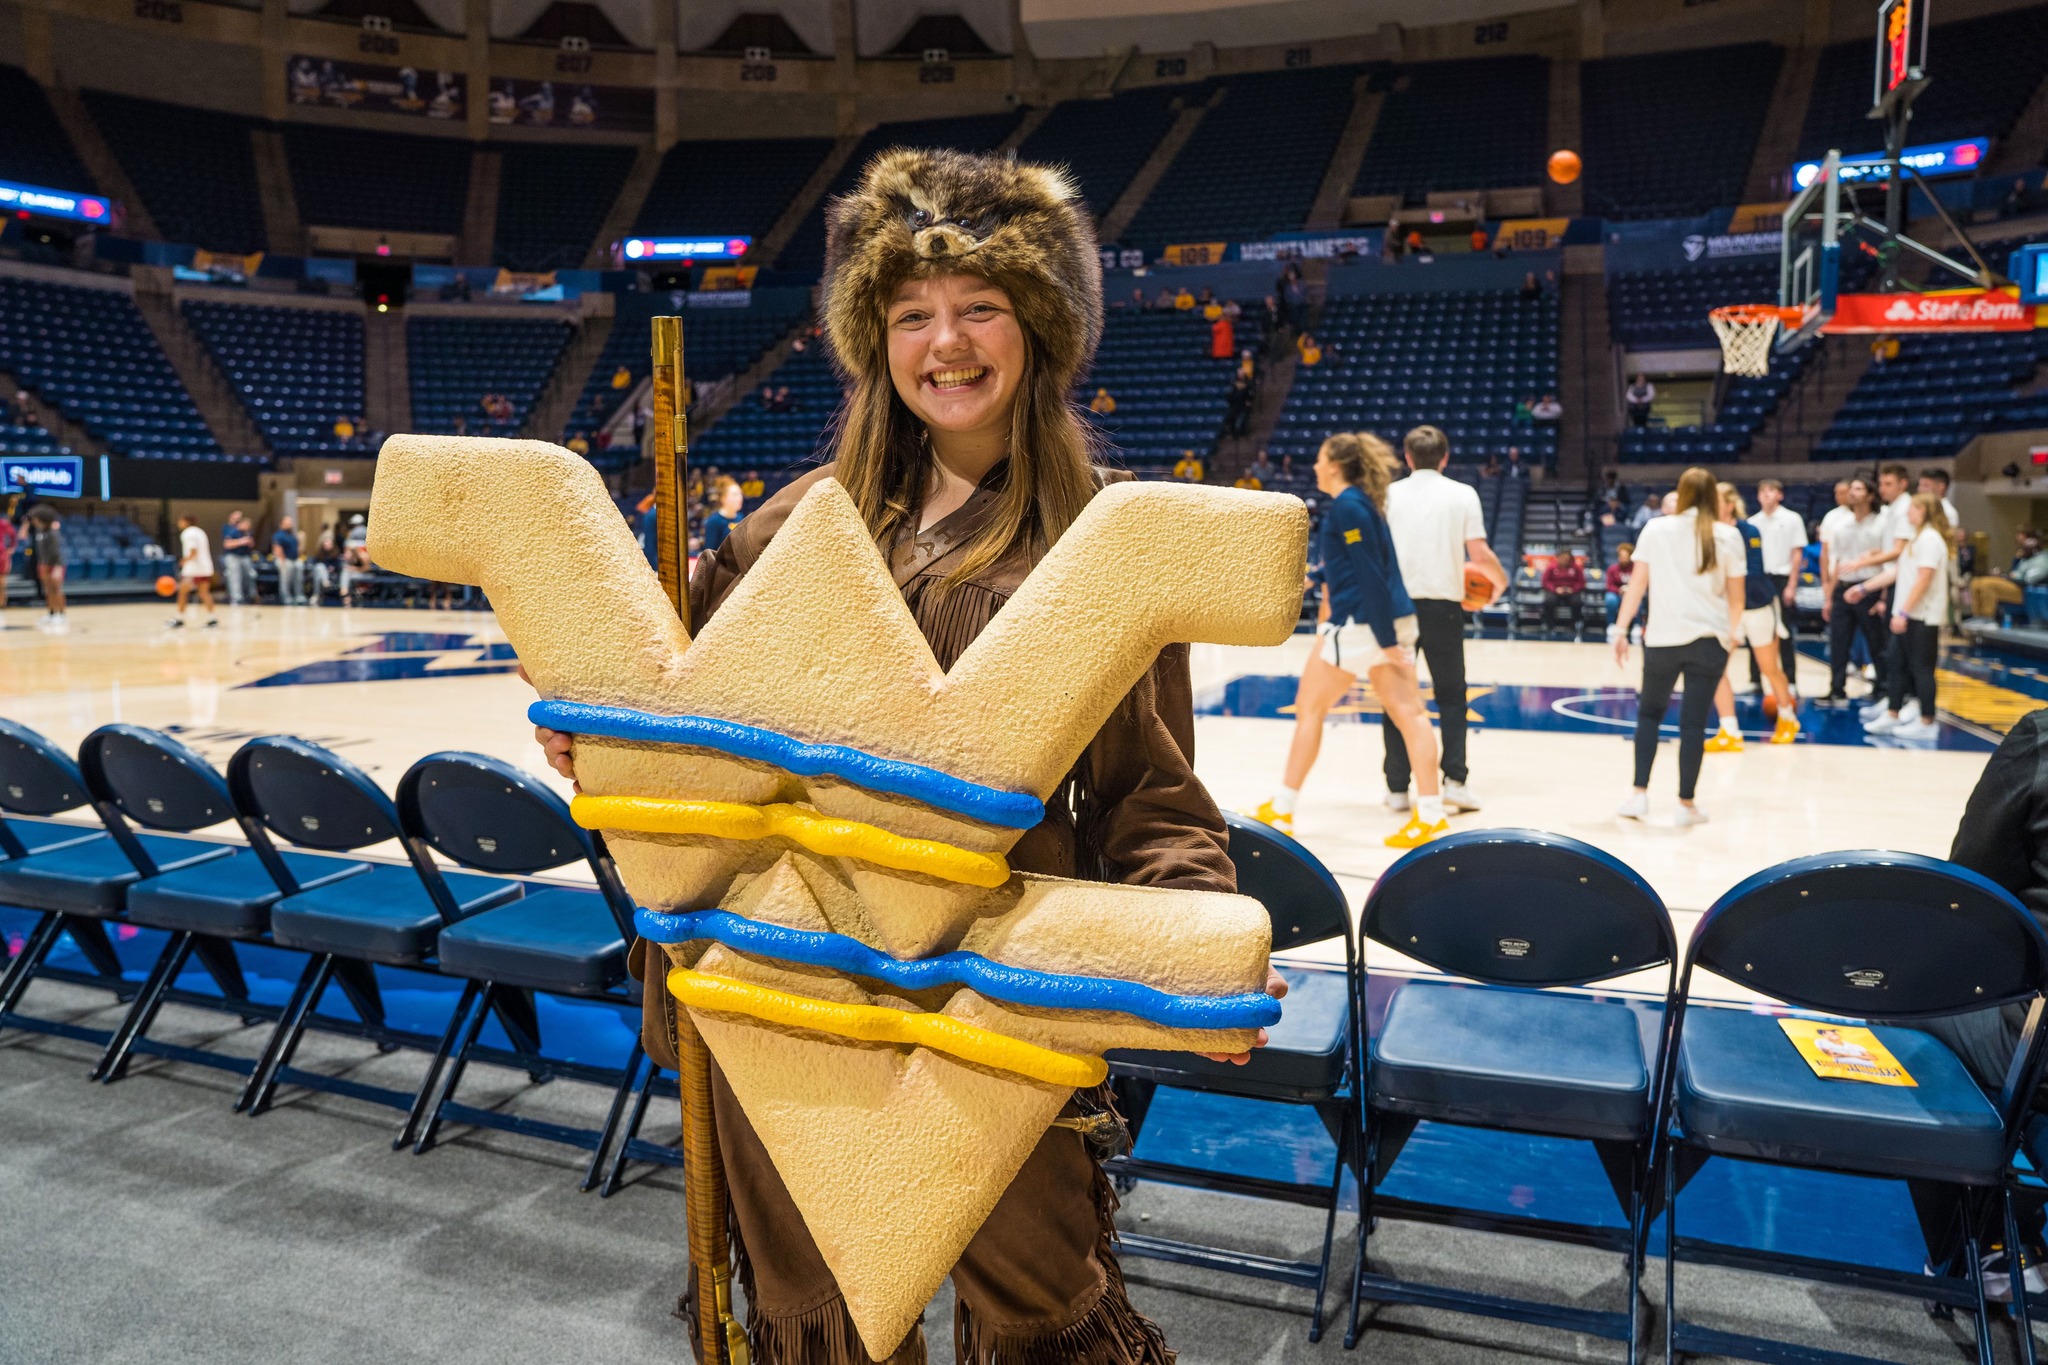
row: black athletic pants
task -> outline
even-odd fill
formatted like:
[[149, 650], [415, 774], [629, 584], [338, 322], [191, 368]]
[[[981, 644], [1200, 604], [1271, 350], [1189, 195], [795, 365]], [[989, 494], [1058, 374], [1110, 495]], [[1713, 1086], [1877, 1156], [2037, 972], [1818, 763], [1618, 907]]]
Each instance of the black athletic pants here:
[[1851, 659], [1854, 638], [1861, 633], [1873, 663], [1882, 667], [1887, 655], [1889, 635], [1881, 599], [1870, 597], [1855, 603], [1846, 602], [1845, 594], [1848, 588], [1855, 585], [1838, 581], [1834, 588], [1829, 617], [1829, 643], [1831, 674], [1830, 694], [1838, 697], [1846, 695], [1846, 678]]
[[1566, 628], [1573, 639], [1578, 637], [1580, 596], [1576, 593], [1562, 593], [1546, 591], [1541, 609], [1540, 628], [1547, 634], [1551, 627], [1554, 617], [1561, 617]]
[[1918, 699], [1923, 720], [1935, 720], [1936, 690], [1936, 668], [1939, 646], [1940, 628], [1915, 620], [1908, 619], [1904, 636], [1892, 635], [1893, 644], [1899, 651], [1899, 665], [1892, 671], [1887, 699], [1889, 710], [1897, 713], [1909, 693]]
[[[1934, 1035], [1955, 1053], [1989, 1096], [2000, 1093], [2024, 1025], [2024, 1007], [2006, 1006], [1936, 1019], [1907, 1022], [1901, 1025]], [[1959, 1273], [1964, 1230], [1963, 1201], [1954, 1186], [1911, 1179], [1906, 1182], [1934, 1268], [1950, 1266], [1952, 1273]], [[1982, 1218], [1975, 1229], [1985, 1244], [2004, 1241], [2004, 1230], [1996, 1215], [1995, 1190], [1991, 1190], [1976, 1213]], [[2023, 1241], [2035, 1241], [2041, 1237], [2043, 1218], [2036, 1201], [2022, 1200], [2015, 1213]], [[2007, 1259], [2008, 1270], [2014, 1269], [2012, 1258]]]
[[1647, 787], [1660, 739], [1661, 724], [1676, 684], [1683, 678], [1679, 742], [1679, 799], [1692, 801], [1703, 760], [1703, 746], [1708, 734], [1714, 694], [1728, 663], [1728, 652], [1715, 637], [1703, 637], [1683, 646], [1646, 647], [1635, 739], [1635, 787]]
[[[1423, 598], [1414, 600], [1419, 632], [1418, 648], [1428, 667], [1437, 706], [1441, 749], [1441, 771], [1446, 780], [1462, 784], [1467, 780], [1466, 745], [1467, 726], [1466, 713], [1467, 690], [1464, 651], [1464, 614], [1460, 602]], [[1411, 762], [1399, 730], [1390, 717], [1383, 716], [1384, 771], [1389, 791], [1407, 793], [1412, 775]]]

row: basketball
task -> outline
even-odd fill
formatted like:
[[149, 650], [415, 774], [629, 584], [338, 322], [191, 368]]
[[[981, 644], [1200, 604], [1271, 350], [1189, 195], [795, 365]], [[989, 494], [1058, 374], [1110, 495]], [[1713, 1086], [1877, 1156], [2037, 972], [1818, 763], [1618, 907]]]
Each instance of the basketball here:
[[169, 598], [175, 594], [177, 585], [174, 577], [168, 575], [158, 576], [155, 582], [155, 591], [161, 597]]
[[1766, 692], [1762, 698], [1761, 703], [1762, 712], [1765, 719], [1775, 723], [1779, 709], [1775, 694]]
[[1494, 598], [1494, 585], [1477, 565], [1467, 564], [1464, 571], [1464, 591], [1461, 605], [1465, 611], [1476, 611], [1486, 607]]
[[1553, 153], [1548, 160], [1547, 169], [1550, 179], [1561, 186], [1571, 184], [1579, 178], [1583, 166], [1578, 153], [1564, 148]]

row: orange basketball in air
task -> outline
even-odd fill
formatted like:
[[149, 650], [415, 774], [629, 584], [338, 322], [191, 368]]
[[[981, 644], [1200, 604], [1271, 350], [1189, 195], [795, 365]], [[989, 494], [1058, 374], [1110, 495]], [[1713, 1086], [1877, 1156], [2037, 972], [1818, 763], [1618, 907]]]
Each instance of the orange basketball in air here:
[[168, 575], [158, 576], [155, 582], [155, 590], [160, 597], [168, 598], [175, 594], [177, 585], [175, 579]]
[[1779, 707], [1775, 694], [1766, 691], [1761, 701], [1761, 709], [1765, 718], [1775, 723], [1779, 712]]
[[1461, 605], [1465, 611], [1476, 611], [1486, 607], [1494, 598], [1494, 585], [1476, 565], [1467, 564], [1464, 571], [1464, 591]]
[[1575, 182], [1579, 177], [1582, 169], [1581, 159], [1576, 152], [1569, 150], [1558, 150], [1549, 157], [1547, 168], [1549, 176], [1556, 184], [1565, 185]]

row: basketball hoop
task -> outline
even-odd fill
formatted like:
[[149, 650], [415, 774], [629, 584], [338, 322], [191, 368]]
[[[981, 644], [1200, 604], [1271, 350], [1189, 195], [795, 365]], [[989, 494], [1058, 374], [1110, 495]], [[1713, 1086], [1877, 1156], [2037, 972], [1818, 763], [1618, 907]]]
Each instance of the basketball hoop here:
[[1763, 377], [1768, 376], [1774, 338], [1781, 325], [1797, 324], [1802, 310], [1762, 304], [1740, 304], [1714, 308], [1708, 316], [1721, 345], [1726, 373], [1743, 377]]

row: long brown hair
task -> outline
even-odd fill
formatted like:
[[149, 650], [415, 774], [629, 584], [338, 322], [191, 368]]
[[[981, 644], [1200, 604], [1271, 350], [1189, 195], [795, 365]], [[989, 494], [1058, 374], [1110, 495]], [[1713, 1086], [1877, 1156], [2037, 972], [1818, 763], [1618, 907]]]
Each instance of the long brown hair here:
[[1374, 434], [1365, 432], [1339, 432], [1328, 437], [1321, 448], [1338, 467], [1347, 483], [1360, 488], [1384, 515], [1387, 490], [1393, 479], [1395, 457], [1386, 442]]
[[[1096, 444], [1059, 377], [1038, 359], [1040, 344], [1027, 328], [1023, 332], [1025, 362], [1012, 409], [1007, 469], [994, 506], [941, 586], [946, 589], [971, 579], [1015, 551], [1041, 556], [1078, 517], [1098, 487], [1091, 467]], [[850, 389], [836, 419], [834, 478], [846, 489], [877, 542], [886, 549], [905, 525], [912, 525], [934, 468], [927, 430], [896, 393], [886, 362], [850, 376]]]
[[1920, 509], [1923, 515], [1923, 529], [1933, 529], [1944, 542], [1948, 541], [1952, 529], [1939, 496], [1924, 492], [1916, 492], [1912, 497], [1912, 504]]
[[1696, 525], [1698, 572], [1707, 573], [1716, 568], [1716, 549], [1713, 530], [1718, 523], [1719, 487], [1712, 473], [1704, 468], [1695, 467], [1687, 469], [1678, 482], [1676, 514], [1681, 515], [1689, 510], [1697, 509]]

